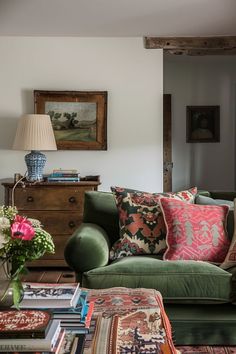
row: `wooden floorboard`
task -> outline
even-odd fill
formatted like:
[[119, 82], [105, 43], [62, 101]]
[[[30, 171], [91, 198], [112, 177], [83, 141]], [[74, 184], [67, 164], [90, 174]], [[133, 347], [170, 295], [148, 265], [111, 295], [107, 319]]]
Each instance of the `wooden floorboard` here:
[[47, 269], [39, 269], [31, 268], [33, 269], [28, 269], [28, 273], [22, 276], [21, 280], [25, 282], [29, 282], [50, 283], [69, 283], [76, 282], [75, 278], [75, 274], [73, 271], [65, 269], [51, 269], [53, 268]]

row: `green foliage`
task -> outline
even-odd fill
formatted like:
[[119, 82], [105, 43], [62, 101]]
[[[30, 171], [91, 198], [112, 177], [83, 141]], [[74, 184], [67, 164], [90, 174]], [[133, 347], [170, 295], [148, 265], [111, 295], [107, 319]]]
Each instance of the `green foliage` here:
[[[43, 256], [46, 252], [51, 253], [55, 253], [55, 248], [52, 237], [47, 231], [43, 230], [39, 221], [34, 219], [29, 219], [25, 217], [19, 216], [15, 207], [7, 206], [2, 206], [0, 209], [0, 258], [2, 262], [9, 265], [8, 277], [11, 281], [13, 287], [14, 303], [17, 308], [21, 297], [22, 287], [19, 277], [21, 274], [26, 272], [25, 264], [26, 262], [35, 260]], [[15, 229], [17, 232], [13, 233]]]

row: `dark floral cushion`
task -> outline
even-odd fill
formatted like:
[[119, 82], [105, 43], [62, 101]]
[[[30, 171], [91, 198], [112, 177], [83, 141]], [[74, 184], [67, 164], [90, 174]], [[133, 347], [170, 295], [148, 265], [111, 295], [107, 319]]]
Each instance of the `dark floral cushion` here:
[[148, 254], [163, 254], [166, 249], [166, 228], [160, 206], [160, 199], [164, 197], [171, 198], [178, 200], [194, 203], [195, 196], [198, 192], [196, 187], [184, 191], [173, 193], [149, 193], [125, 188], [115, 187], [111, 187], [112, 192], [114, 193], [119, 214], [120, 232], [120, 238], [113, 246], [110, 253], [110, 259], [112, 260], [126, 256]]

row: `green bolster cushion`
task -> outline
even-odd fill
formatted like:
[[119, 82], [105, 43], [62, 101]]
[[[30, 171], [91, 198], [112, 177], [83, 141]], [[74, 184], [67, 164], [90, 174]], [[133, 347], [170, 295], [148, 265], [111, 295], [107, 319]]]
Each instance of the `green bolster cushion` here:
[[109, 258], [109, 254], [110, 242], [108, 237], [105, 231], [99, 226], [94, 224], [88, 223], [83, 223], [76, 231], [68, 241], [66, 245], [64, 255], [67, 262], [69, 266], [77, 272], [83, 272], [94, 268], [101, 267], [107, 265]]

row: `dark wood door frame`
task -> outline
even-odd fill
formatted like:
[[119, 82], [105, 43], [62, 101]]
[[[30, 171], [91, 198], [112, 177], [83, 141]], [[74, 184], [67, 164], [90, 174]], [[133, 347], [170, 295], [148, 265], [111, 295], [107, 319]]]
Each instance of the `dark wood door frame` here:
[[172, 191], [172, 170], [173, 166], [172, 157], [172, 145], [171, 124], [171, 95], [169, 94], [164, 94], [163, 97], [163, 191], [166, 192]]

